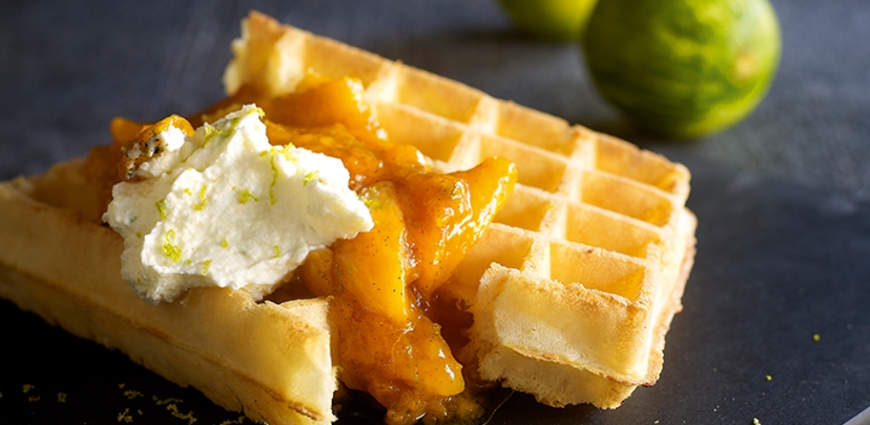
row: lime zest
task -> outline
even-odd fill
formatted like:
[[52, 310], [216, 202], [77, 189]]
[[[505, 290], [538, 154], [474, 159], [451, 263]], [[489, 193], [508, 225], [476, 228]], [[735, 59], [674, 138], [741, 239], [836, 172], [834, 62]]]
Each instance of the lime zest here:
[[207, 189], [207, 184], [203, 185], [199, 192], [199, 196], [200, 200], [199, 202], [193, 205], [193, 209], [197, 211], [201, 211], [205, 206], [207, 203], [206, 193]]
[[215, 137], [220, 135], [221, 133], [217, 128], [206, 123], [203, 127], [204, 135], [204, 139], [203, 146], [207, 146], [211, 141]]
[[306, 186], [313, 181], [319, 179], [319, 174], [316, 170], [314, 171], [308, 172], [303, 178], [303, 186]]
[[177, 245], [173, 245], [172, 242], [175, 237], [175, 233], [173, 229], [169, 229], [165, 235], [163, 247], [163, 251], [165, 256], [171, 259], [175, 264], [181, 260], [182, 252], [181, 248]]
[[244, 189], [240, 195], [238, 200], [239, 204], [246, 204], [249, 200], [253, 200], [254, 202], [258, 202], [260, 198], [258, 198], [251, 193], [248, 189]]
[[167, 217], [165, 203], [165, 199], [161, 199], [157, 201], [154, 204], [157, 209], [160, 216], [161, 220], [166, 220]]
[[272, 148], [270, 151], [270, 165], [272, 172], [272, 178], [269, 189], [270, 204], [274, 205], [276, 201], [274, 192], [274, 188], [277, 182], [279, 173], [277, 167], [275, 163], [275, 157], [276, 149]]
[[382, 201], [374, 199], [368, 198], [367, 197], [362, 199], [363, 202], [366, 207], [370, 210], [378, 210], [382, 209], [386, 206], [385, 205]]

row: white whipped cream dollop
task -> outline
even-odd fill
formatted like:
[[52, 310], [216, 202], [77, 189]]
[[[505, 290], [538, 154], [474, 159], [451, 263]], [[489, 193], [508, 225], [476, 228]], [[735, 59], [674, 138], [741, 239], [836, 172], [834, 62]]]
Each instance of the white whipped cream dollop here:
[[155, 136], [161, 140], [163, 152], [142, 164], [135, 173], [142, 181], [118, 183], [113, 189], [113, 199], [102, 219], [124, 238], [125, 249], [122, 255], [122, 277], [140, 297], [152, 304], [173, 300], [190, 287], [213, 286], [246, 290], [258, 300], [270, 292], [315, 249], [329, 245], [341, 238], [350, 238], [373, 227], [373, 221], [367, 208], [354, 192], [348, 188], [349, 173], [340, 160], [292, 146], [271, 146], [258, 107], [248, 105], [211, 125], [205, 124], [189, 136], [172, 125]]

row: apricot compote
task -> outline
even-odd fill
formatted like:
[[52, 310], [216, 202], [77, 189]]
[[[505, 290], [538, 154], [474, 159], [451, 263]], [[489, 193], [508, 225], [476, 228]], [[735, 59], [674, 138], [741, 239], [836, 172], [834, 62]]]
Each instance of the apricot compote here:
[[[453, 355], [455, 349], [444, 340], [457, 341], [469, 319], [443, 291], [439, 291], [449, 280], [467, 251], [477, 241], [511, 192], [517, 177], [516, 167], [505, 159], [489, 158], [470, 170], [451, 173], [432, 172], [421, 153], [413, 146], [390, 143], [363, 100], [363, 84], [352, 78], [323, 81], [314, 78], [305, 90], [275, 98], [264, 98], [249, 86], [189, 120], [193, 127], [214, 120], [246, 103], [255, 103], [264, 110], [269, 143], [294, 145], [341, 159], [351, 175], [350, 185], [367, 205], [376, 226], [370, 231], [312, 253], [296, 273], [296, 282], [302, 281], [312, 293], [331, 298], [330, 321], [335, 332], [334, 359], [339, 366], [339, 377], [347, 387], [367, 392], [387, 408], [386, 422], [392, 425], [410, 424], [422, 419], [427, 422], [443, 419], [468, 419], [483, 412], [467, 392], [462, 366]], [[112, 125], [117, 145], [123, 139], [139, 138], [155, 128], [117, 118]], [[98, 165], [117, 154], [108, 149], [92, 151], [94, 170], [105, 173], [108, 167]], [[457, 318], [441, 320], [453, 313]]]

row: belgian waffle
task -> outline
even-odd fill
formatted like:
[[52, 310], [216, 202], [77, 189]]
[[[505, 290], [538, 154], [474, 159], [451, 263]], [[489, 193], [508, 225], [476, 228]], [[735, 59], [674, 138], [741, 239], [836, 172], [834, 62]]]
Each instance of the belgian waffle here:
[[[684, 205], [689, 192], [689, 173], [684, 167], [627, 143], [510, 102], [494, 99], [475, 89], [276, 22], [255, 12], [243, 24], [243, 37], [234, 43], [236, 58], [228, 68], [225, 81], [230, 94], [246, 83], [254, 83], [276, 95], [292, 91], [312, 73], [335, 78], [354, 76], [366, 84], [365, 96], [392, 142], [414, 144], [438, 169], [449, 171], [470, 167], [495, 154], [516, 162], [520, 181], [507, 205], [458, 268], [455, 277], [459, 293], [476, 317], [471, 337], [483, 377], [532, 394], [551, 406], [588, 401], [602, 407], [616, 407], [636, 386], [653, 384], [661, 370], [664, 336], [680, 300], [694, 252], [694, 218]], [[331, 407], [336, 384], [324, 298], [255, 303], [244, 293], [215, 289], [193, 289], [173, 303], [150, 306], [139, 300], [119, 277], [122, 243], [118, 235], [91, 219], [94, 190], [82, 176], [81, 159], [57, 165], [45, 175], [0, 183], [0, 295], [74, 333], [124, 351], [133, 359], [181, 385], [193, 385], [218, 404], [273, 424], [327, 423], [335, 419]]]
[[480, 350], [481, 376], [536, 395], [541, 402], [556, 406], [588, 402], [607, 409], [618, 406], [639, 385], [653, 385], [662, 369], [664, 339], [673, 315], [681, 309], [680, 299], [694, 256], [695, 217], [684, 206], [689, 193], [690, 174], [684, 166], [615, 138], [569, 123], [562, 119], [492, 97], [464, 85], [292, 27], [283, 26], [263, 15], [252, 13], [243, 30], [244, 38], [235, 44], [236, 57], [224, 77], [230, 94], [243, 84], [259, 84], [262, 90], [278, 95], [291, 91], [311, 73], [331, 78], [358, 76], [366, 87], [365, 97], [392, 141], [414, 145], [440, 169], [448, 171], [472, 167], [491, 155], [511, 159], [519, 169], [518, 185], [507, 204], [457, 270], [456, 277], [476, 317], [471, 339]]

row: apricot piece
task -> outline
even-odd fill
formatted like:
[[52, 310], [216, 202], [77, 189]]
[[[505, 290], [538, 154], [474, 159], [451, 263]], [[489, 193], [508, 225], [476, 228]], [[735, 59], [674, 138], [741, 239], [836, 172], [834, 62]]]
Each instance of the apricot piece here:
[[364, 88], [360, 80], [355, 78], [345, 77], [340, 79], [332, 80], [304, 91], [291, 93], [286, 95], [265, 101], [260, 105], [273, 121], [287, 125], [298, 127], [316, 127], [337, 123], [341, 123], [348, 127], [352, 133], [362, 138], [377, 140], [386, 138], [384, 133], [372, 116], [368, 105], [364, 100]]
[[333, 251], [327, 248], [322, 248], [310, 252], [300, 267], [297, 274], [301, 281], [310, 291], [316, 295], [321, 296], [331, 295], [337, 292], [335, 281], [333, 277]]
[[413, 253], [418, 260], [413, 271], [416, 277], [415, 286], [428, 300], [432, 293], [451, 276], [469, 248], [478, 240], [512, 191], [517, 178], [516, 166], [503, 158], [489, 158], [470, 170], [445, 174], [428, 173], [414, 175], [399, 183], [399, 192], [403, 205]]
[[363, 189], [359, 196], [368, 207], [375, 225], [371, 231], [359, 233], [354, 239], [336, 241], [333, 248], [334, 276], [336, 283], [341, 289], [354, 294], [361, 304], [367, 308], [384, 315], [398, 323], [405, 324], [409, 322], [409, 303], [405, 290], [406, 275], [409, 267], [407, 235], [402, 212], [396, 199], [395, 189], [391, 183], [385, 182]]
[[454, 358], [448, 345], [440, 334], [440, 326], [430, 320], [426, 316], [421, 316], [412, 330], [405, 333], [393, 345], [392, 359], [395, 365], [394, 370], [406, 380], [414, 383], [414, 387], [418, 388], [430, 394], [446, 397], [460, 393], [464, 388], [464, 381], [461, 371], [462, 367]]

